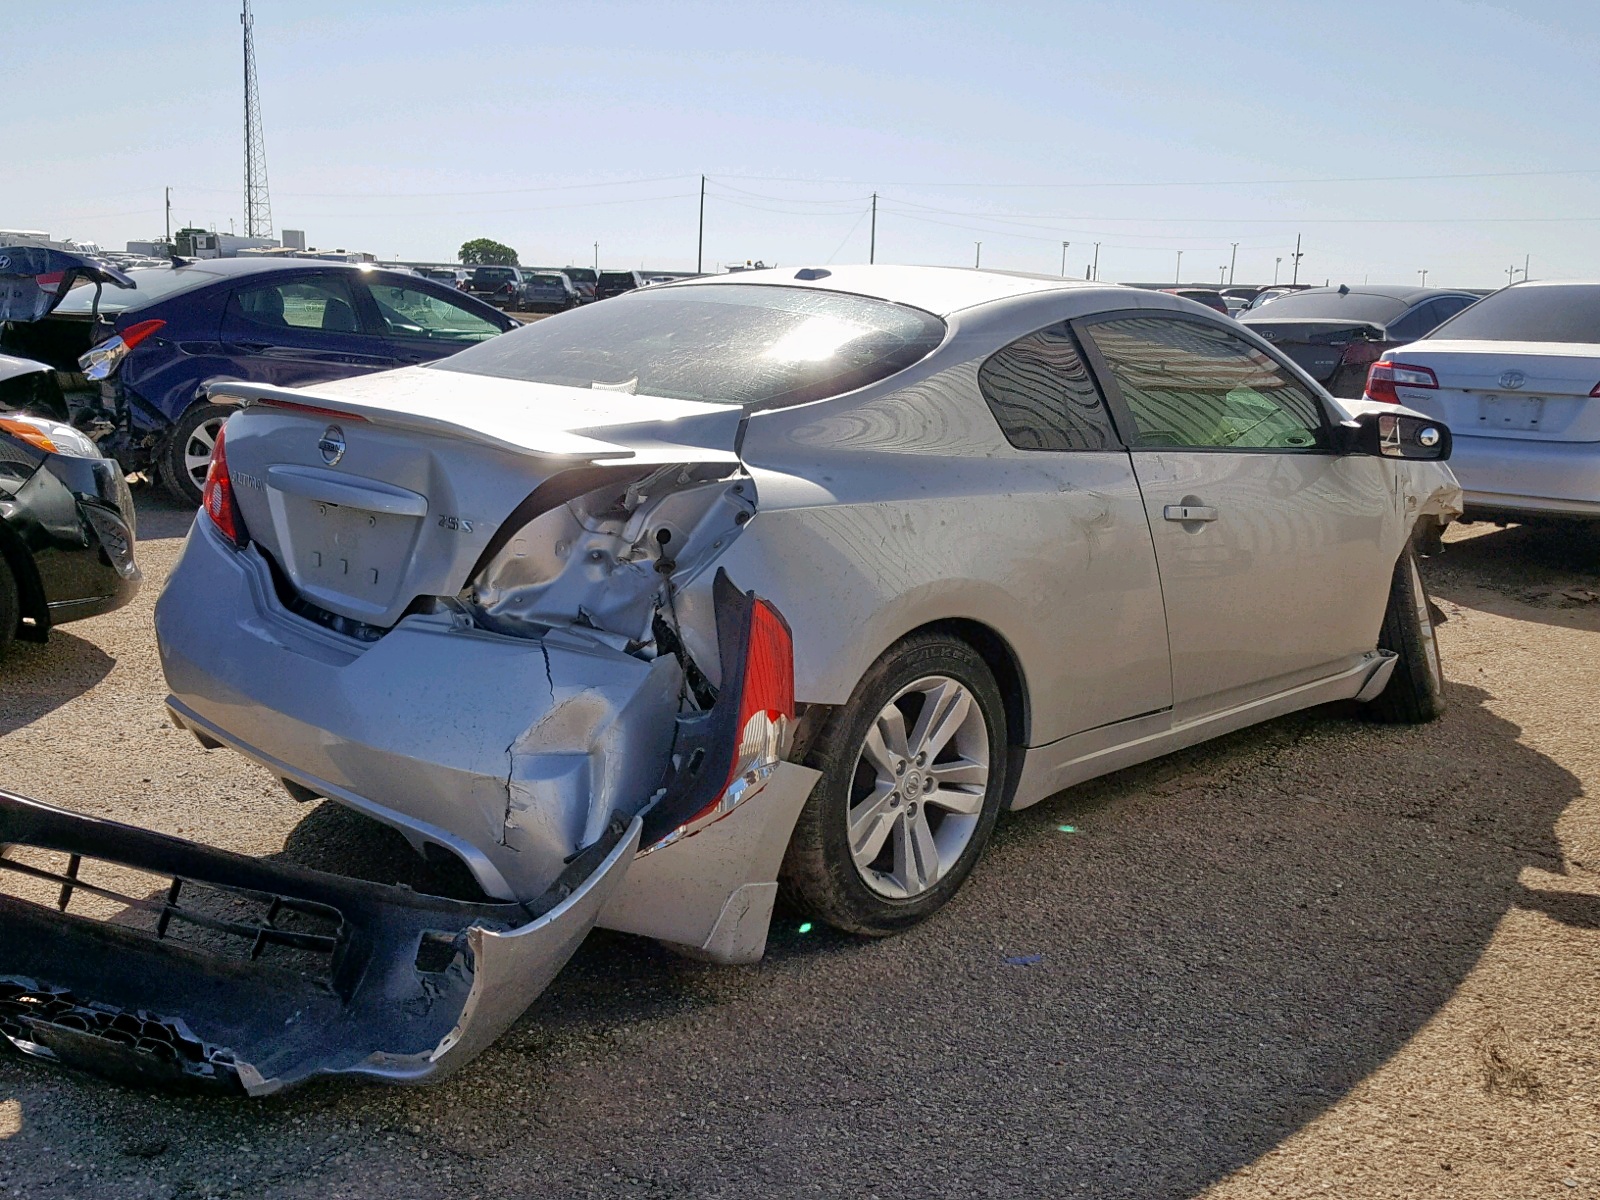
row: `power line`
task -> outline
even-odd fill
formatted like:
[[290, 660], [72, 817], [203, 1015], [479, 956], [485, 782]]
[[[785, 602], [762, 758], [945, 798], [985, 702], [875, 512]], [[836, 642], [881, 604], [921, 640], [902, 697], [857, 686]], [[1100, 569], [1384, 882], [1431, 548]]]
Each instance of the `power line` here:
[[1490, 172], [1470, 172], [1379, 176], [1331, 177], [1234, 180], [1104, 182], [1100, 181], [1032, 182], [900, 181], [866, 180], [847, 178], [813, 178], [724, 174], [719, 177], [755, 181], [845, 184], [863, 186], [889, 186], [937, 188], [1056, 189], [1089, 189], [1193, 187], [1282, 186], [1318, 184], [1462, 180], [1469, 179], [1546, 177], [1600, 175], [1600, 167], [1575, 169]]

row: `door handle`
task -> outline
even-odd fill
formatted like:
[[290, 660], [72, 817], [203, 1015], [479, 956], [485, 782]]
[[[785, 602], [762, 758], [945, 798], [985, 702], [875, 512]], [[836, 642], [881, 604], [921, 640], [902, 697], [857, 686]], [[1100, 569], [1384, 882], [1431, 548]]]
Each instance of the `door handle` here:
[[1188, 504], [1166, 505], [1163, 510], [1164, 520], [1179, 522], [1208, 522], [1218, 519], [1218, 512], [1214, 507]]

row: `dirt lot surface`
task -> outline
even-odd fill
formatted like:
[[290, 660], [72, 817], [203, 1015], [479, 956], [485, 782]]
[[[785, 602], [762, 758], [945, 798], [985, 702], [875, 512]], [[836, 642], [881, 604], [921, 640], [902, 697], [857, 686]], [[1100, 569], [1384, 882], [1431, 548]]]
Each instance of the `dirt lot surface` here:
[[[416, 1091], [331, 1082], [261, 1102], [152, 1095], [0, 1055], [0, 1196], [57, 1197], [807, 1196], [1470, 1197], [1600, 1196], [1600, 542], [1541, 530], [1458, 528], [1427, 573], [1449, 621], [1441, 630], [1451, 709], [1436, 726], [1373, 727], [1343, 708], [1312, 711], [1079, 788], [1004, 821], [991, 850], [957, 901], [932, 923], [892, 941], [865, 943], [782, 919], [762, 965], [730, 969], [687, 963], [640, 939], [598, 934], [512, 1032], [460, 1076]], [[141, 534], [147, 589], [132, 608], [59, 631], [47, 647], [21, 646], [0, 672], [0, 787], [240, 850], [379, 873], [412, 868], [384, 831], [333, 809], [295, 805], [266, 774], [221, 750], [208, 754], [165, 722], [150, 607], [180, 547], [188, 515], [146, 496]]]

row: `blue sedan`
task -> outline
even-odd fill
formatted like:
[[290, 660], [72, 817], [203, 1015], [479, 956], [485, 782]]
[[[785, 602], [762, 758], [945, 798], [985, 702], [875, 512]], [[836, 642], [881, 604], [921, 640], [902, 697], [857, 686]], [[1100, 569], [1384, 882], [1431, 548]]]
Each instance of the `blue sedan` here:
[[134, 288], [73, 288], [44, 320], [7, 329], [7, 349], [48, 363], [62, 373], [74, 423], [87, 430], [129, 471], [156, 470], [174, 495], [198, 505], [213, 443], [230, 409], [208, 403], [208, 388], [224, 380], [300, 386], [438, 359], [514, 327], [513, 318], [451, 287], [415, 275], [348, 264], [302, 259], [216, 259], [129, 270]]

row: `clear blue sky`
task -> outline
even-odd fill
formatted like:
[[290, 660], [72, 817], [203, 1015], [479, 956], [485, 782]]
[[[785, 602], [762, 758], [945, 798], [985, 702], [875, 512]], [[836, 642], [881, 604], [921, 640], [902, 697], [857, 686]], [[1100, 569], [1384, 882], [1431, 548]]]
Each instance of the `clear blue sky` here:
[[[1226, 2], [1143, 0], [1139, 3], [475, 3], [404, 0], [256, 0], [256, 33], [274, 227], [305, 228], [315, 246], [369, 249], [382, 257], [451, 259], [462, 240], [484, 234], [514, 245], [528, 264], [589, 263], [597, 240], [603, 266], [693, 267], [700, 172], [712, 176], [704, 237], [707, 266], [755, 257], [787, 264], [867, 259], [867, 195], [879, 191], [878, 260], [971, 265], [980, 238], [984, 266], [1056, 272], [1069, 239], [1069, 273], [1079, 277], [1096, 240], [1103, 279], [1168, 280], [1182, 250], [1184, 279], [1214, 280], [1238, 241], [1238, 280], [1266, 280], [1304, 234], [1303, 279], [1409, 281], [1492, 287], [1529, 253], [1534, 277], [1600, 277], [1600, 6], [1592, 3]], [[0, 55], [9, 103], [0, 128], [0, 228], [35, 228], [113, 246], [162, 231], [162, 186], [173, 186], [175, 224], [243, 225], [240, 28], [235, 0], [11, 5]], [[1514, 172], [1569, 174], [1347, 182], [1311, 180]]]

